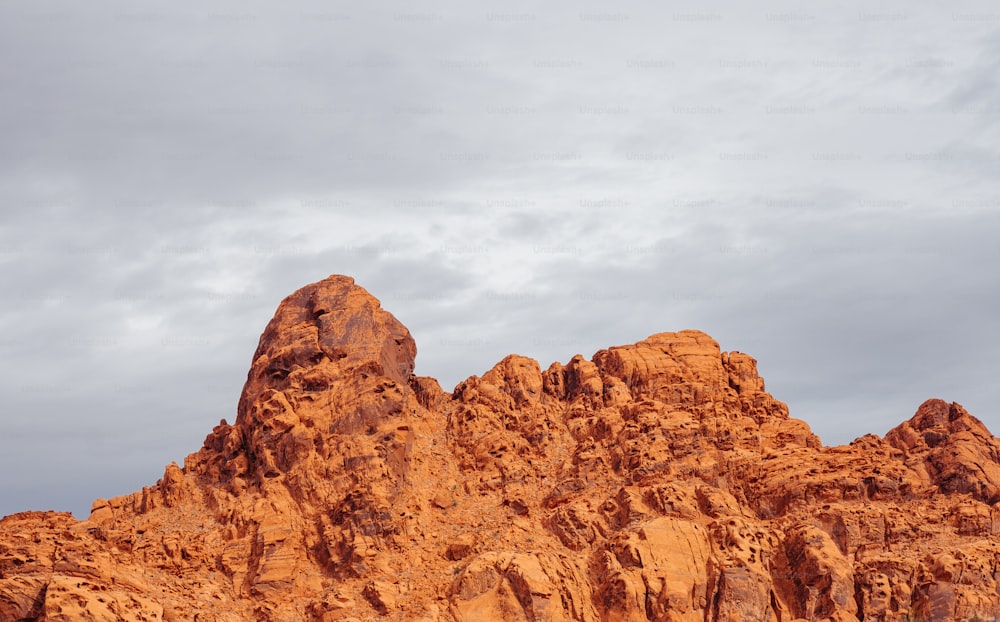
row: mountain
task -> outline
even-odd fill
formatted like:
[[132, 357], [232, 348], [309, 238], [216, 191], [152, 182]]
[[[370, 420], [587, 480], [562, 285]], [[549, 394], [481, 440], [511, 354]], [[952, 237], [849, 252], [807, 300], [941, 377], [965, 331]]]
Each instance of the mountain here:
[[767, 391], [750, 355], [721, 351], [717, 342], [698, 330], [664, 333], [541, 369], [537, 361], [514, 354], [446, 393], [433, 378], [413, 376], [416, 347], [407, 329], [349, 277], [332, 276], [287, 296], [261, 336], [232, 425], [222, 420], [181, 466], [170, 464], [159, 482], [129, 495], [95, 501], [89, 519], [79, 522], [68, 513], [24, 512], [0, 520], [0, 620], [7, 621], [504, 621], [637, 622], [641, 621], [956, 620], [1000, 615], [1000, 441], [959, 405], [931, 399], [883, 438], [869, 434], [845, 446], [827, 447]]

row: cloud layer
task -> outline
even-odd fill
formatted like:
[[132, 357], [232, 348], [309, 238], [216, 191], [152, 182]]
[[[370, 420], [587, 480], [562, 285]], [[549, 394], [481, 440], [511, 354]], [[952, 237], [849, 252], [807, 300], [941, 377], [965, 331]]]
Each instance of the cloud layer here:
[[888, 430], [931, 396], [957, 401], [998, 430], [995, 345], [997, 338], [1000, 131], [1000, 14], [986, 1], [941, 5], [842, 3], [824, 12], [792, 3], [609, 4], [594, 1], [484, 5], [303, 2], [293, 9], [262, 2], [145, 9], [126, 2], [20, 4], [0, 8], [0, 132], [0, 323], [0, 385], [6, 398], [0, 446], [0, 514], [50, 507], [86, 516], [92, 499], [126, 493], [158, 479], [166, 462], [183, 460], [222, 417], [230, 420], [258, 336], [283, 295], [332, 273], [351, 274], [412, 330], [418, 345], [417, 373], [438, 377], [446, 389], [515, 351], [549, 364], [663, 331], [698, 328], [759, 359], [770, 390], [830, 444]]

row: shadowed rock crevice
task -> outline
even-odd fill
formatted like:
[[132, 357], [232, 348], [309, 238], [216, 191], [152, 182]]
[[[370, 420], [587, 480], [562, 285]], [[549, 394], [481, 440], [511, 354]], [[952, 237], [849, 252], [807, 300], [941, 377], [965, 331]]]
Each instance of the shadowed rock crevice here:
[[787, 406], [768, 393], [751, 355], [722, 351], [715, 340], [700, 331], [669, 332], [547, 366], [514, 354], [446, 393], [433, 378], [413, 376], [416, 347], [407, 329], [349, 277], [333, 276], [287, 296], [263, 331], [232, 423], [220, 422], [182, 466], [171, 464], [157, 483], [133, 494], [95, 501], [88, 521], [53, 512], [25, 512], [0, 520], [0, 620], [245, 621], [583, 621], [588, 622], [792, 620], [958, 620], [999, 616], [1000, 442], [960, 405], [931, 399], [883, 438], [868, 434], [843, 447], [824, 447], [803, 421], [790, 417]]

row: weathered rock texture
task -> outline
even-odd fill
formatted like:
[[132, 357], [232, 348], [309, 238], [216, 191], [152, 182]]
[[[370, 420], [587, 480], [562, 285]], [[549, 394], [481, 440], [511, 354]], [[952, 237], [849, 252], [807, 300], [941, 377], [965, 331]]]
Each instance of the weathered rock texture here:
[[932, 399], [883, 439], [869, 434], [844, 447], [823, 447], [804, 422], [789, 417], [786, 405], [769, 395], [750, 355], [720, 352], [718, 343], [699, 331], [665, 333], [542, 369], [535, 360], [513, 355], [446, 394], [434, 379], [412, 376], [415, 346], [406, 328], [348, 277], [333, 276], [285, 299], [259, 341], [234, 424], [220, 423], [182, 467], [169, 465], [161, 481], [132, 495], [94, 502], [90, 519], [78, 522], [70, 514], [27, 512], [0, 520], [0, 620], [99, 621], [523, 621], [954, 620], [1000, 616], [1000, 442], [960, 406]]

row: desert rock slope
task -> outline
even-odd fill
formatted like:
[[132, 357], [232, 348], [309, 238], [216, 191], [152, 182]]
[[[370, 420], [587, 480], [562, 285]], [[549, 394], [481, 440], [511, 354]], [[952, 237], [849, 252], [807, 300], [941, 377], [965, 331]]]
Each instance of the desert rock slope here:
[[412, 375], [416, 347], [407, 329], [349, 277], [332, 276], [286, 297], [262, 335], [232, 425], [222, 421], [182, 466], [171, 464], [157, 483], [124, 497], [98, 499], [84, 522], [62, 512], [23, 512], [0, 520], [0, 621], [464, 621], [638, 622], [642, 621], [959, 620], [1000, 616], [1000, 441], [960, 405], [931, 399], [883, 438], [868, 434], [846, 446], [827, 447], [764, 388], [753, 357], [723, 351], [709, 335], [695, 331], [664, 333], [541, 369], [537, 361], [514, 354], [446, 393], [434, 379]]

